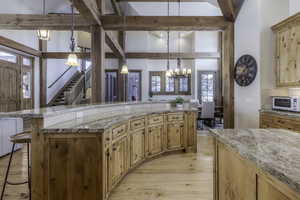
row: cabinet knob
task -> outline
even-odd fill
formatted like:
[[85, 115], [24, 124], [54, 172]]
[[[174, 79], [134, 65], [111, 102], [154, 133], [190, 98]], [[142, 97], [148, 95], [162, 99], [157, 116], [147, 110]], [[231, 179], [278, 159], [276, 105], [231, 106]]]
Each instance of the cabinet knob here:
[[110, 138], [106, 138], [106, 141], [110, 141]]

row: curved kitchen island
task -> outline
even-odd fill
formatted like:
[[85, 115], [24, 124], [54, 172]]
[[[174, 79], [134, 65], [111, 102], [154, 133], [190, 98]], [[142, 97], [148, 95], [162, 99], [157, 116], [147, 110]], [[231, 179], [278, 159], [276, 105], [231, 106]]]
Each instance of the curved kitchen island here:
[[173, 152], [197, 152], [196, 125], [196, 109], [187, 104], [182, 108], [174, 108], [168, 103], [152, 103], [115, 104], [107, 105], [93, 105], [53, 108], [56, 110], [47, 109], [17, 112], [16, 116], [31, 120], [32, 128], [32, 196], [34, 200], [97, 200], [107, 199], [110, 193], [126, 174], [142, 163], [152, 158]]

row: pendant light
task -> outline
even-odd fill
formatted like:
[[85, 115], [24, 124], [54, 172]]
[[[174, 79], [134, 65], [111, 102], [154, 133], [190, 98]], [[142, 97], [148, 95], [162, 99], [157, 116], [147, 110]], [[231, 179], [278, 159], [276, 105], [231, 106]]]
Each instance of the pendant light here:
[[[173, 71], [174, 70], [170, 69], [170, 29], [168, 26], [167, 39], [167, 45], [168, 55], [167, 66], [166, 77], [172, 77], [173, 75]], [[168, 13], [168, 18], [170, 15], [170, 0], [168, 0], [168, 9], [167, 7]]]
[[75, 47], [74, 30], [74, 10], [73, 1], [71, 1], [71, 5], [72, 19], [71, 37], [71, 42], [70, 46], [71, 54], [69, 54], [68, 59], [66, 65], [70, 66], [71, 67], [78, 67], [79, 65], [78, 59], [76, 54], [74, 53], [75, 51]]
[[[123, 61], [123, 66], [122, 64], [121, 72], [120, 73], [125, 75], [129, 73], [128, 67], [126, 59], [126, 57]], [[125, 14], [123, 17], [123, 34], [125, 32], [126, 18]]]
[[[42, 40], [48, 41], [50, 38], [50, 31], [45, 29], [39, 29], [41, 30], [37, 30], [37, 34], [39, 39]], [[45, 6], [45, 0], [43, 0], [43, 15], [46, 15]]]

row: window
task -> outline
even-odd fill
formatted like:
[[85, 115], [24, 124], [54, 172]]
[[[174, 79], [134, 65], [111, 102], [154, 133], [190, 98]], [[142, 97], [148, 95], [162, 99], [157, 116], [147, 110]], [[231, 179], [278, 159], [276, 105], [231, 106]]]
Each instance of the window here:
[[130, 101], [140, 101], [141, 99], [141, 72], [139, 71], [129, 71], [128, 78], [128, 91], [127, 100]]
[[31, 64], [31, 60], [29, 58], [25, 58], [24, 56], [23, 61], [23, 65], [30, 66]]
[[23, 97], [24, 99], [28, 99], [31, 98], [31, 72], [23, 72], [22, 81], [22, 85]]
[[153, 75], [152, 77], [151, 75], [151, 91], [154, 92], [161, 92], [161, 76], [157, 75]]
[[175, 92], [175, 79], [174, 78], [166, 77], [166, 92]]
[[0, 60], [8, 61], [9, 62], [16, 63], [17, 61], [17, 56], [13, 54], [2, 51], [0, 51]]
[[190, 78], [182, 77], [184, 78], [179, 78], [179, 92], [188, 92], [189, 88], [188, 79]]
[[150, 96], [153, 95], [191, 95], [191, 90], [190, 86], [191, 78], [189, 77], [174, 78], [166, 77], [165, 71], [157, 71], [155, 72], [150, 72], [150, 89], [149, 87], [150, 92]]
[[205, 73], [201, 74], [200, 78], [201, 90], [201, 94], [200, 92], [201, 98], [201, 102], [212, 102], [214, 101], [215, 93], [215, 73], [211, 72], [212, 73]]

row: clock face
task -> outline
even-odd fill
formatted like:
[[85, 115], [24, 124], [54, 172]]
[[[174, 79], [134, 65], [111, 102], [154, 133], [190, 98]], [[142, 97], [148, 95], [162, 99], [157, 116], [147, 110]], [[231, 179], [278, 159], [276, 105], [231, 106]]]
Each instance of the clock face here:
[[244, 56], [240, 57], [236, 64], [234, 71], [234, 78], [238, 85], [242, 86], [243, 87], [250, 85], [255, 79], [257, 72], [257, 63], [255, 59], [255, 58], [250, 55], [242, 55]]

